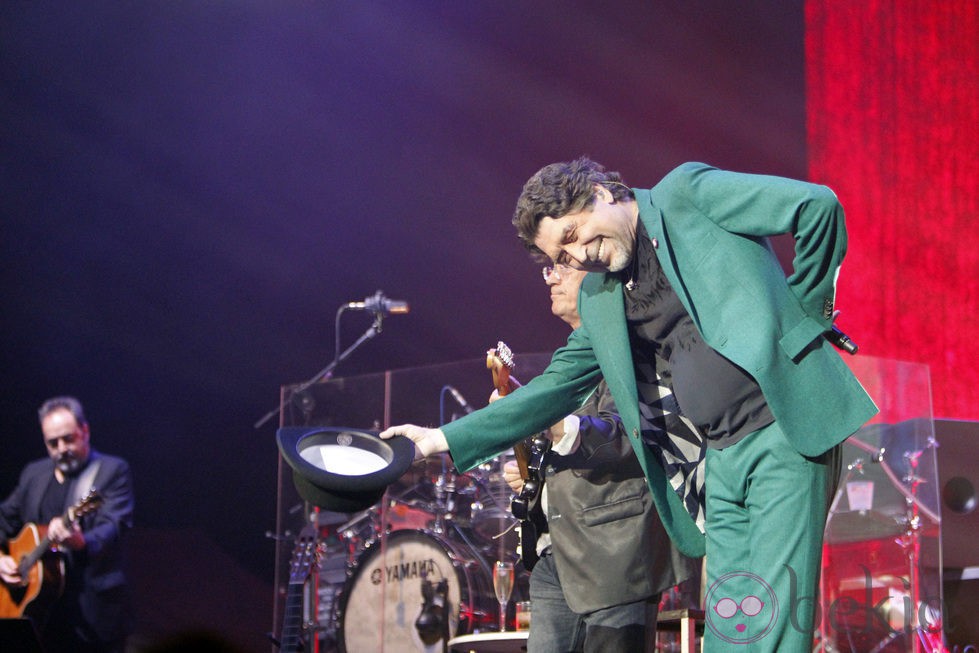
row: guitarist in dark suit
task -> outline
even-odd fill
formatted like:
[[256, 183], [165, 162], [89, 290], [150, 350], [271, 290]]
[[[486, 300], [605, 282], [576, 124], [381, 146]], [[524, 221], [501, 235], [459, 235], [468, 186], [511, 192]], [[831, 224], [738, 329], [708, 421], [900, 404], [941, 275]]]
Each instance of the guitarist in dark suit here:
[[[38, 411], [48, 457], [28, 464], [21, 473], [17, 486], [0, 506], [0, 540], [4, 542], [4, 552], [0, 557], [0, 576], [7, 587], [0, 587], [0, 593], [19, 586], [26, 580], [18, 571], [18, 561], [7, 555], [9, 544], [28, 523], [47, 527], [47, 535], [64, 557], [64, 587], [42, 618], [27, 608], [24, 613], [34, 618], [47, 653], [123, 652], [130, 615], [123, 559], [123, 537], [132, 526], [134, 500], [131, 473], [128, 465], [123, 459], [99, 453], [91, 448], [89, 427], [81, 404], [73, 397], [56, 397], [45, 402]], [[73, 523], [65, 519], [71, 507], [95, 488], [102, 504]]]
[[[570, 651], [594, 651], [630, 653], [655, 650], [656, 615], [661, 592], [700, 572], [699, 562], [681, 555], [672, 545], [660, 521], [641, 468], [626, 435], [607, 387], [603, 380], [578, 411], [551, 427], [546, 436], [553, 442], [539, 469], [544, 481], [542, 494], [549, 530], [537, 540], [540, 557], [530, 576], [530, 595], [533, 611], [527, 653], [562, 653]], [[552, 312], [574, 328], [581, 326], [577, 310], [577, 292], [586, 273], [563, 266], [544, 269], [544, 279], [550, 290]], [[520, 491], [523, 483], [516, 463], [507, 463], [503, 475], [514, 490]]]

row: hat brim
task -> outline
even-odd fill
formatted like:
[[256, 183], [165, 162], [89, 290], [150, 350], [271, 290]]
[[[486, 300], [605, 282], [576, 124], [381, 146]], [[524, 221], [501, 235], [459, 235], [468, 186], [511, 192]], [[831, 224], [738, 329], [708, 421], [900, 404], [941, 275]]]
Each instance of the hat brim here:
[[277, 442], [283, 458], [293, 470], [293, 479], [297, 490], [304, 499], [322, 508], [339, 512], [354, 512], [365, 509], [379, 501], [386, 489], [407, 471], [414, 459], [414, 443], [402, 435], [383, 441], [375, 431], [338, 427], [282, 427], [277, 432]]

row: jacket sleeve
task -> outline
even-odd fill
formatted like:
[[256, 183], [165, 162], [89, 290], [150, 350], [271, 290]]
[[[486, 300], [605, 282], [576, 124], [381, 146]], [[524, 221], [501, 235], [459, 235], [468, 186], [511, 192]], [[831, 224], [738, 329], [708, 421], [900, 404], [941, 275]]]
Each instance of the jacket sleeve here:
[[607, 385], [603, 382], [575, 414], [579, 417], [579, 433], [580, 443], [577, 453], [583, 457], [588, 467], [631, 458], [634, 454], [615, 404]]
[[590, 341], [583, 329], [578, 329], [571, 334], [566, 345], [556, 351], [544, 372], [502, 399], [442, 427], [455, 465], [459, 470], [464, 471], [492, 458], [521, 440], [548, 427], [577, 409], [600, 380], [601, 376]]
[[24, 520], [22, 514], [22, 507], [25, 500], [26, 487], [23, 473], [21, 474], [21, 480], [16, 487], [0, 506], [0, 542], [4, 542], [16, 536], [24, 525]]
[[794, 257], [787, 283], [806, 313], [825, 330], [831, 327], [837, 277], [847, 246], [844, 211], [835, 194], [828, 187], [780, 177], [723, 171], [700, 163], [687, 163], [671, 172], [680, 201], [688, 202], [693, 208], [726, 231], [753, 237], [764, 237], [787, 233], [794, 238]]
[[115, 549], [126, 531], [133, 527], [134, 500], [133, 483], [130, 469], [126, 461], [116, 458], [112, 460], [111, 473], [97, 481], [101, 484], [96, 487], [104, 503], [89, 517], [83, 518], [82, 526], [86, 542], [86, 553], [90, 559], [96, 559], [107, 551]]

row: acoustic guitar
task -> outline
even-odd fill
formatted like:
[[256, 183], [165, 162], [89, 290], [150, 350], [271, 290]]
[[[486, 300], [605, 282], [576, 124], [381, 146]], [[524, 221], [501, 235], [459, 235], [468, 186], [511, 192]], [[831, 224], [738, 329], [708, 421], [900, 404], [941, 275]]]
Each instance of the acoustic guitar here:
[[[9, 555], [17, 561], [18, 571], [22, 581], [18, 586], [0, 582], [0, 617], [7, 618], [31, 617], [40, 624], [51, 603], [59, 597], [64, 589], [64, 558], [56, 552], [47, 533], [48, 526], [28, 523], [15, 538], [8, 542]], [[94, 488], [87, 495], [60, 517], [68, 526], [72, 526], [83, 516], [97, 509], [102, 504], [103, 500]]]
[[[511, 512], [519, 521], [519, 554], [526, 570], [532, 570], [538, 559], [536, 548], [538, 536], [547, 531], [547, 525], [541, 501], [541, 494], [544, 480], [542, 470], [543, 459], [550, 447], [550, 440], [540, 434], [527, 440], [516, 443], [513, 447], [516, 461], [524, 484], [517, 496], [511, 500]], [[487, 366], [492, 372], [494, 386], [501, 397], [511, 392], [511, 386], [520, 386], [511, 373], [515, 366], [512, 352], [506, 344], [500, 341], [495, 349], [490, 349], [487, 353]]]

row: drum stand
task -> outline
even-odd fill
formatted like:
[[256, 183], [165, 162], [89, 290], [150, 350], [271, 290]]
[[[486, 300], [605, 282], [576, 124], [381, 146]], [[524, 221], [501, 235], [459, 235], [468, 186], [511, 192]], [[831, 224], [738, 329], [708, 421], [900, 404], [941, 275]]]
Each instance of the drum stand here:
[[436, 479], [434, 486], [435, 502], [433, 507], [434, 519], [432, 530], [436, 535], [444, 535], [446, 526], [446, 516], [454, 516], [456, 509], [456, 473], [452, 470], [451, 466], [447, 466], [443, 459], [443, 469]]
[[[940, 612], [934, 622], [929, 624], [921, 624], [922, 611], [926, 611], [929, 617], [935, 615], [935, 609], [921, 601], [921, 582], [919, 566], [921, 558], [922, 512], [936, 524], [940, 523], [940, 517], [922, 504], [918, 497], [918, 488], [926, 480], [918, 475], [919, 461], [924, 451], [938, 446], [934, 438], [929, 438], [924, 449], [904, 452], [903, 456], [907, 470], [906, 474], [899, 480], [884, 459], [885, 449], [872, 447], [852, 436], [848, 442], [871, 454], [873, 462], [878, 463], [905, 499], [905, 531], [896, 541], [904, 551], [907, 559], [908, 581], [906, 586], [909, 593], [904, 606], [911, 611], [910, 619], [901, 630], [891, 629], [891, 633], [866, 653], [880, 653], [899, 636], [909, 633], [912, 653], [944, 653], [948, 651], [943, 642]], [[841, 481], [828, 512], [830, 517], [836, 513], [839, 501], [848, 481], [852, 478], [854, 470], [862, 475], [864, 462], [860, 457], [848, 466], [846, 475]], [[819, 632], [819, 642], [813, 649], [827, 653], [836, 653], [837, 649], [826, 635], [827, 630], [828, 611], [823, 609]], [[820, 592], [823, 597], [827, 596], [825, 572], [820, 579]]]
[[[921, 623], [922, 612], [927, 609], [930, 617], [933, 609], [921, 601], [921, 581], [918, 566], [921, 556], [921, 531], [922, 527], [918, 496], [918, 487], [925, 480], [917, 474], [919, 461], [924, 450], [904, 452], [908, 472], [903, 479], [910, 489], [910, 494], [905, 496], [907, 515], [907, 530], [899, 541], [908, 556], [910, 606], [912, 610], [910, 625], [914, 653], [940, 653], [947, 650], [943, 642], [940, 614], [937, 623], [928, 625]], [[933, 448], [938, 445], [932, 437], [928, 439], [927, 448]]]
[[[847, 483], [852, 479], [855, 470], [858, 474], [863, 474], [864, 459], [858, 458], [847, 466], [847, 473], [838, 483], [837, 489], [827, 512], [827, 518], [826, 531], [828, 532], [831, 519], [837, 512], [839, 503]], [[815, 634], [818, 641], [813, 648], [814, 653], [838, 653], [838, 650], [828, 636], [829, 628], [829, 621], [828, 610], [820, 605], [820, 622]], [[819, 587], [821, 600], [828, 596], [828, 589], [826, 583], [827, 575], [824, 568], [819, 578]], [[826, 545], [827, 535], [824, 531], [823, 560], [823, 566], [827, 567], [826, 556]]]
[[[345, 543], [347, 575], [349, 577], [355, 567], [357, 558], [361, 551], [375, 541], [378, 534], [377, 515], [377, 509], [373, 506], [356, 514], [349, 520], [337, 528], [338, 537]], [[361, 538], [363, 527], [355, 528], [360, 524], [368, 519], [366, 525], [369, 529], [369, 535], [365, 538]]]

